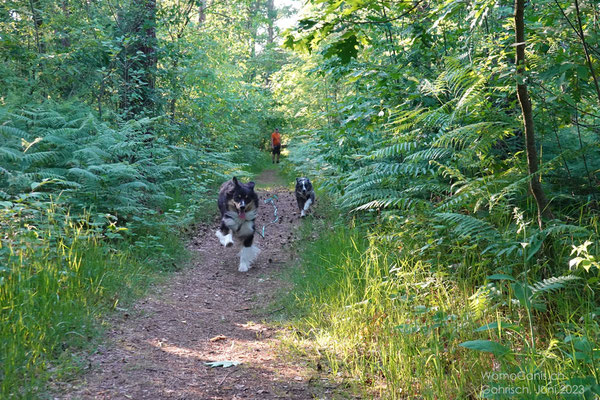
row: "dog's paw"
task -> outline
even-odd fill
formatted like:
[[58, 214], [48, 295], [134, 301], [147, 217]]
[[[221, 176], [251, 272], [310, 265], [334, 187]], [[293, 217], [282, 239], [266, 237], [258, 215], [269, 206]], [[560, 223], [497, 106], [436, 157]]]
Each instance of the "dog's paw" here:
[[240, 272], [247, 272], [249, 269], [249, 264], [240, 262], [240, 264], [238, 270]]
[[305, 217], [306, 215], [306, 214], [305, 210], [302, 210], [301, 213], [300, 217]]
[[221, 244], [225, 247], [230, 247], [234, 244], [233, 240], [231, 232], [227, 235], [223, 235], [221, 231], [217, 230], [215, 233]]
[[256, 259], [260, 251], [255, 245], [250, 247], [243, 247], [240, 252], [240, 262], [239, 266], [238, 271], [242, 272], [246, 272], [250, 269], [252, 264]]
[[215, 236], [219, 239], [220, 243], [224, 246], [226, 245], [225, 238], [225, 236], [220, 232], [222, 231], [218, 230], [216, 231], [215, 232]]

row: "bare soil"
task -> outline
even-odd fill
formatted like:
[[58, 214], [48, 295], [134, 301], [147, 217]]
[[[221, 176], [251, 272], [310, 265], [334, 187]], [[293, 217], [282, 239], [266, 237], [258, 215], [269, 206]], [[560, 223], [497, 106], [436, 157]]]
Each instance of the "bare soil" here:
[[[269, 310], [277, 309], [276, 296], [287, 284], [278, 278], [278, 273], [293, 257], [289, 248], [294, 238], [294, 229], [299, 223], [299, 214], [293, 192], [277, 185], [280, 181], [276, 171], [267, 170], [256, 179], [260, 201], [257, 234], [266, 224], [264, 239], [258, 233], [254, 241], [262, 251], [248, 273], [237, 272], [239, 247], [223, 248], [214, 234], [219, 222], [200, 227], [188, 246], [193, 255], [192, 266], [176, 274], [167, 282], [152, 288], [149, 295], [114, 316], [106, 343], [89, 358], [89, 370], [76, 383], [63, 386], [59, 399], [314, 399], [348, 398], [303, 360], [284, 357], [279, 350], [279, 330], [262, 321], [270, 319]], [[212, 368], [204, 363], [215, 361], [239, 361], [237, 366]], [[279, 217], [277, 223], [268, 225], [274, 218], [273, 206], [263, 201], [277, 195], [276, 205]]]

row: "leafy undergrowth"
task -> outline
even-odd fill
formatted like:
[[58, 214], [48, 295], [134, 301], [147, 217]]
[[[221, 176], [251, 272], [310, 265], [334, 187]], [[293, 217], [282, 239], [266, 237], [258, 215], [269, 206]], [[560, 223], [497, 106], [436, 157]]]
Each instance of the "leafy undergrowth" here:
[[3, 261], [0, 272], [0, 303], [2, 307], [0, 330], [0, 341], [2, 348], [1, 397], [31, 398], [42, 395], [49, 380], [64, 380], [77, 373], [84, 365], [83, 354], [92, 349], [102, 331], [100, 323], [109, 311], [122, 306], [143, 293], [148, 284], [184, 261], [186, 254], [181, 237], [173, 233], [164, 220], [173, 220], [173, 213], [168, 213], [149, 233], [126, 239], [115, 238], [118, 230], [107, 215], [104, 220], [89, 216], [72, 217], [58, 204], [23, 201], [2, 209], [0, 223], [3, 227], [3, 245], [0, 249]]
[[[426, 218], [412, 216], [388, 226], [375, 223], [361, 226], [344, 220], [322, 205], [328, 201], [321, 200], [319, 215], [327, 217], [308, 219], [302, 227], [301, 258], [291, 272], [295, 287], [286, 300], [291, 334], [286, 339], [287, 348], [314, 359], [314, 364], [340, 379], [384, 398], [401, 398], [462, 399], [466, 398], [575, 399], [592, 398], [600, 392], [597, 383], [598, 342], [597, 300], [591, 288], [594, 282], [583, 270], [573, 275], [530, 282], [526, 275], [489, 273], [489, 261], [468, 245], [450, 237], [439, 236]], [[596, 262], [584, 249], [580, 249], [581, 262]]]
[[0, 136], [8, 138], [0, 147], [0, 284], [0, 398], [36, 398], [42, 396], [50, 380], [67, 380], [84, 366], [84, 358], [101, 337], [102, 323], [107, 313], [142, 295], [149, 284], [168, 272], [183, 267], [187, 256], [184, 245], [186, 232], [198, 220], [209, 218], [215, 213], [214, 198], [219, 184], [233, 173], [244, 177], [250, 174], [241, 170], [249, 151], [240, 146], [228, 153], [214, 151], [208, 146], [171, 146], [161, 135], [169, 128], [151, 120], [133, 121], [113, 127], [99, 121], [85, 107], [57, 106], [50, 104], [33, 109], [2, 110], [0, 114]]

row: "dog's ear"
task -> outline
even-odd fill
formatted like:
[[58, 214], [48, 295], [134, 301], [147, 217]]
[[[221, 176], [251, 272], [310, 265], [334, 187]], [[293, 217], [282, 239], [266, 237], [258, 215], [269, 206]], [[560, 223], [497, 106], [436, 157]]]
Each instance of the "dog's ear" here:
[[249, 182], [245, 185], [251, 190], [253, 190], [255, 186], [255, 183], [253, 182]]
[[236, 177], [234, 176], [232, 179], [233, 182], [235, 186], [239, 186], [239, 183]]
[[299, 183], [300, 179], [298, 176], [296, 179], [296, 183]]

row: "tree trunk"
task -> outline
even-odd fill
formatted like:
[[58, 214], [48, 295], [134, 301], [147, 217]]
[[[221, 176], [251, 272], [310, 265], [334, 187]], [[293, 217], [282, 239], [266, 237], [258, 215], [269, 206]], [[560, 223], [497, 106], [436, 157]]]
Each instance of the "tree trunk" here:
[[[64, 49], [68, 49], [69, 48], [71, 43], [69, 35], [65, 26], [65, 28], [62, 33], [61, 42], [62, 45]], [[61, 6], [65, 20], [68, 21], [70, 14], [68, 0], [62, 0], [62, 2]]]
[[[397, 56], [394, 36], [389, 24], [385, 24], [385, 33], [390, 49], [390, 58], [392, 65], [397, 65]], [[382, 0], [381, 5], [382, 16], [384, 20], [388, 20], [385, 3]]]
[[203, 25], [206, 20], [206, 11], [205, 13], [206, 5], [206, 0], [199, 0], [198, 15], [198, 23], [199, 25]]
[[[274, 39], [274, 26], [277, 16], [277, 12], [274, 6], [274, 0], [266, 0], [267, 22], [267, 37], [266, 50], [269, 51], [273, 47]], [[270, 68], [265, 68], [265, 86], [269, 86], [271, 82], [270, 77], [272, 72]]]
[[250, 41], [249, 45], [250, 49], [250, 54], [251, 58], [254, 58], [256, 53], [256, 48], [257, 30], [256, 21], [255, 23], [256, 16], [260, 7], [260, 0], [255, 0], [250, 4], [248, 11], [248, 17], [247, 26], [250, 36]]
[[34, 32], [37, 50], [39, 54], [45, 53], [45, 45], [42, 39], [41, 34], [41, 28], [43, 24], [43, 19], [41, 13], [40, 0], [30, 0], [29, 3], [33, 21], [34, 23]]
[[521, 107], [524, 124], [524, 132], [528, 171], [530, 178], [530, 189], [536, 203], [538, 211], [538, 224], [541, 230], [543, 226], [543, 218], [554, 219], [553, 215], [541, 184], [541, 177], [538, 173], [538, 167], [537, 147], [535, 138], [534, 123], [531, 102], [528, 94], [528, 90], [525, 80], [525, 37], [524, 14], [524, 0], [515, 0], [515, 9], [514, 13], [516, 42], [516, 65], [517, 93], [519, 102]]
[[[248, 13], [247, 28], [249, 33], [250, 39], [248, 44], [250, 53], [249, 55], [251, 62], [255, 59], [256, 53], [257, 30], [256, 21], [255, 23], [256, 16], [260, 7], [260, 0], [256, 0], [251, 2], [248, 8]], [[248, 81], [253, 81], [256, 75], [256, 68], [252, 67], [249, 71]]]
[[274, 40], [274, 24], [276, 17], [276, 12], [274, 6], [274, 0], [266, 0], [267, 14], [267, 24], [268, 22], [267, 31], [267, 47], [273, 44]]

